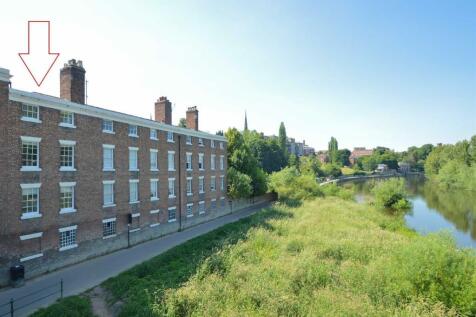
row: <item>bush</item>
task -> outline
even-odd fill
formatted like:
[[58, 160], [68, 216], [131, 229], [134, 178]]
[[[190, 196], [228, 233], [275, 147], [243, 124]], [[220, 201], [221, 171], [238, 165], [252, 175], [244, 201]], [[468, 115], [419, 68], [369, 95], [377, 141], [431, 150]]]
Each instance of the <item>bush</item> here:
[[319, 196], [323, 196], [322, 191], [317, 182], [314, 176], [307, 174], [300, 174], [295, 167], [288, 167], [278, 172], [273, 173], [269, 178], [269, 189], [278, 194], [278, 199], [284, 201], [295, 201], [308, 199]]
[[375, 200], [376, 205], [380, 207], [385, 208], [396, 210], [402, 210], [410, 208], [410, 203], [407, 198], [407, 195], [405, 187], [405, 183], [403, 179], [391, 179], [378, 182], [372, 190]]
[[240, 172], [234, 168], [230, 167], [227, 173], [228, 187], [228, 196], [233, 199], [240, 198], [246, 198], [251, 196], [252, 192], [252, 181], [251, 177], [245, 174]]
[[335, 178], [341, 176], [342, 174], [341, 168], [338, 165], [330, 163], [325, 163], [327, 164], [323, 164], [321, 168], [322, 172], [325, 176], [330, 176]]

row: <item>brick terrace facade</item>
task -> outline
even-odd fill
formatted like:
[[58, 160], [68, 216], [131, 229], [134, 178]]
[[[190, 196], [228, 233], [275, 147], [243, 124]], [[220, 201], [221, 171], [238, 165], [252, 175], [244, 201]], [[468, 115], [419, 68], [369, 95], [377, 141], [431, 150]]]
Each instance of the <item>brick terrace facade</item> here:
[[[0, 220], [0, 286], [8, 283], [8, 267], [19, 263], [23, 264], [29, 277], [92, 257], [126, 247], [129, 241], [135, 243], [156, 237], [215, 218], [230, 211], [226, 195], [226, 139], [222, 136], [205, 133], [194, 129], [181, 128], [164, 123], [164, 118], [149, 120], [37, 93], [24, 92], [9, 87], [9, 71], [0, 68]], [[84, 100], [84, 83], [79, 80], [79, 90], [76, 85], [74, 76], [64, 75], [64, 68], [61, 75], [61, 96], [78, 101]], [[165, 114], [169, 123], [171, 114], [170, 102], [162, 96], [156, 106], [156, 114]], [[83, 67], [73, 60], [65, 68]], [[199, 167], [199, 159], [203, 155], [203, 166]], [[186, 163], [191, 156], [191, 167]], [[84, 72], [78, 75], [84, 79]], [[198, 110], [196, 124], [198, 129]], [[203, 178], [203, 189], [200, 183]]]

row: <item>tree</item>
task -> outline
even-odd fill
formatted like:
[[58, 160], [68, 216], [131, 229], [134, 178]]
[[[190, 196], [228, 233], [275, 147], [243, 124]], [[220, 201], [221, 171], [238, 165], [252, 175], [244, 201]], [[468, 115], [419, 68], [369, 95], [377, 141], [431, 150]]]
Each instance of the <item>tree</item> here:
[[338, 143], [336, 139], [337, 138], [331, 137], [331, 139], [328, 144], [328, 154], [331, 162], [333, 163], [337, 163], [339, 159], [338, 147]]
[[215, 135], [224, 136], [224, 134], [223, 130], [219, 130], [215, 133], [217, 134]]
[[314, 156], [304, 156], [300, 158], [300, 165], [299, 163], [301, 173], [303, 174], [307, 174], [312, 175], [316, 178], [320, 173], [320, 161]]
[[185, 118], [180, 118], [178, 126], [184, 128], [188, 127], [187, 126], [187, 123]]
[[286, 129], [283, 121], [280, 124], [279, 131], [278, 140], [281, 150], [286, 158], [287, 158], [288, 154], [287, 147], [287, 138]]
[[341, 149], [343, 150], [338, 150], [338, 163], [339, 163], [343, 166], [350, 166], [350, 159], [351, 151], [347, 149]]
[[227, 170], [228, 190], [228, 196], [233, 199], [243, 198], [247, 198], [251, 196], [252, 192], [251, 178], [247, 175], [242, 173], [232, 167]]

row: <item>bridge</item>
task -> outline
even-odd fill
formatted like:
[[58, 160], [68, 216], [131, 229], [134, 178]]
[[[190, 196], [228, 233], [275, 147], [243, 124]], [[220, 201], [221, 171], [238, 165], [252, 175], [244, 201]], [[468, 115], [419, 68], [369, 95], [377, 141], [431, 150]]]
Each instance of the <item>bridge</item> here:
[[320, 187], [329, 184], [337, 184], [346, 182], [351, 181], [355, 181], [373, 179], [382, 179], [396, 177], [403, 177], [411, 175], [420, 176], [424, 174], [417, 172], [400, 173], [395, 171], [384, 173], [369, 175], [347, 176], [341, 176], [335, 179], [330, 180], [319, 183]]

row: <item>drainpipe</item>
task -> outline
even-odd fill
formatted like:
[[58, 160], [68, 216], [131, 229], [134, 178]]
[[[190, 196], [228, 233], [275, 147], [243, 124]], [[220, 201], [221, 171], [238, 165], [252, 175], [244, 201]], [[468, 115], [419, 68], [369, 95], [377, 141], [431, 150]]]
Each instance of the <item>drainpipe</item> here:
[[178, 162], [179, 160], [178, 167], [178, 187], [179, 187], [177, 200], [178, 198], [178, 209], [177, 207], [179, 214], [179, 227], [178, 232], [182, 231], [182, 172], [181, 149], [182, 135], [178, 134]]

